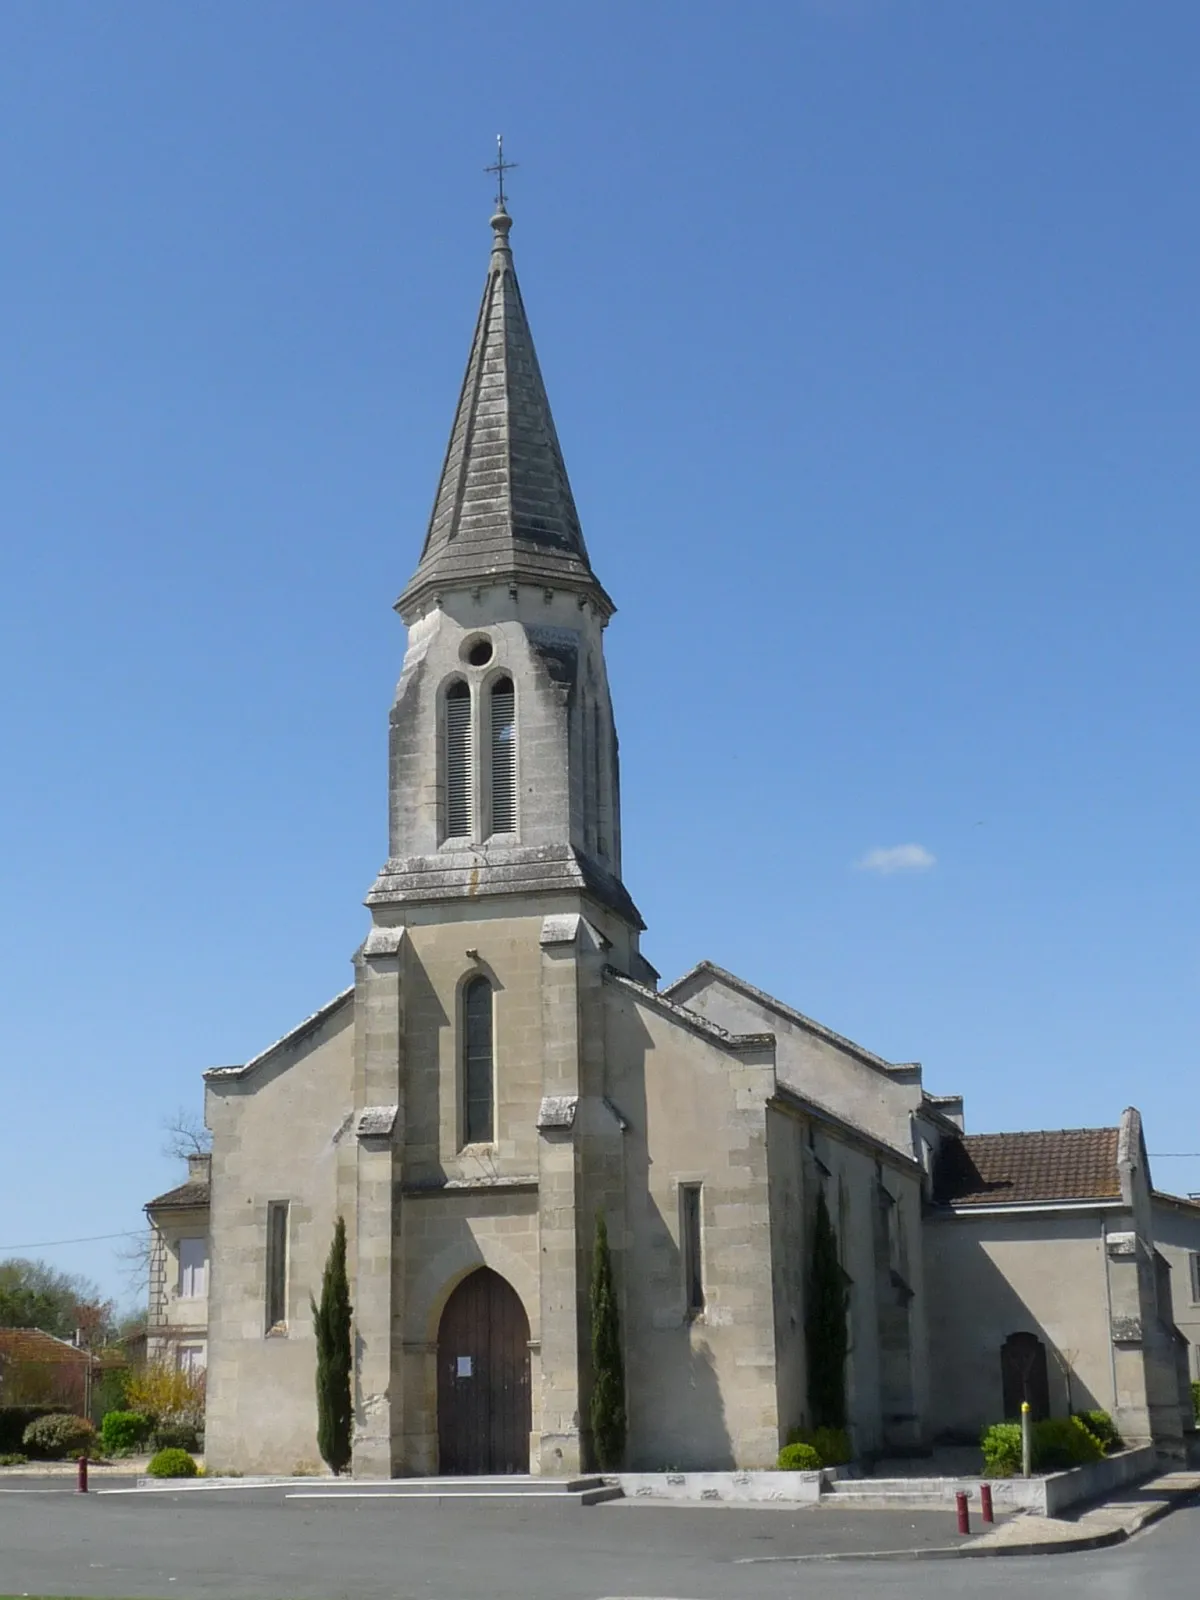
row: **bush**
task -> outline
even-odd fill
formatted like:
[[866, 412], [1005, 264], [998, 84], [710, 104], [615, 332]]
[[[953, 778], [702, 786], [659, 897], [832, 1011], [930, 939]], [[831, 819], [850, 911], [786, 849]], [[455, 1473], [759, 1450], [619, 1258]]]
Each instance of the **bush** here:
[[1076, 1417], [1101, 1445], [1105, 1453], [1125, 1448], [1110, 1414], [1102, 1410], [1092, 1410], [1075, 1414]]
[[[1053, 1472], [1099, 1460], [1103, 1458], [1103, 1446], [1078, 1417], [1044, 1420], [1033, 1424], [1031, 1444], [1032, 1468], [1034, 1472]], [[1022, 1465], [1021, 1428], [1019, 1423], [999, 1423], [986, 1429], [981, 1438], [984, 1476], [1007, 1477], [1019, 1475]]]
[[186, 1450], [179, 1448], [165, 1448], [158, 1451], [148, 1464], [147, 1471], [150, 1476], [161, 1478], [192, 1478], [198, 1476], [198, 1468], [194, 1459]]
[[56, 1460], [82, 1455], [91, 1451], [95, 1441], [95, 1430], [91, 1423], [80, 1417], [57, 1413], [40, 1417], [28, 1424], [24, 1431], [23, 1442], [29, 1453], [36, 1458]]
[[200, 1431], [192, 1421], [185, 1419], [163, 1419], [149, 1434], [149, 1448], [157, 1452], [168, 1450], [196, 1451], [202, 1448]]
[[0, 1467], [13, 1466], [18, 1466], [26, 1464], [28, 1460], [27, 1456], [20, 1453], [11, 1452], [0, 1454]]
[[1011, 1477], [1020, 1473], [1022, 1464], [1021, 1429], [1018, 1423], [998, 1423], [986, 1428], [981, 1437], [984, 1475], [990, 1477]]
[[1194, 1418], [1198, 1426], [1200, 1426], [1200, 1381], [1192, 1381], [1191, 1388]]
[[848, 1432], [842, 1428], [821, 1427], [816, 1429], [794, 1429], [789, 1432], [788, 1445], [808, 1445], [816, 1451], [821, 1466], [830, 1467], [844, 1465], [853, 1458]]
[[800, 1442], [787, 1444], [780, 1452], [777, 1464], [778, 1470], [787, 1471], [812, 1471], [819, 1470], [822, 1464], [819, 1454], [812, 1445]]
[[28, 1406], [0, 1406], [0, 1452], [7, 1453], [19, 1452], [26, 1427], [36, 1419], [57, 1413], [58, 1408], [51, 1405], [32, 1405]]
[[1078, 1417], [1042, 1420], [1033, 1426], [1033, 1465], [1037, 1471], [1056, 1471], [1100, 1460], [1104, 1453], [1103, 1446]]
[[104, 1415], [100, 1432], [102, 1444], [106, 1452], [113, 1455], [130, 1454], [141, 1448], [148, 1439], [152, 1426], [151, 1419], [143, 1413], [133, 1411], [111, 1410]]

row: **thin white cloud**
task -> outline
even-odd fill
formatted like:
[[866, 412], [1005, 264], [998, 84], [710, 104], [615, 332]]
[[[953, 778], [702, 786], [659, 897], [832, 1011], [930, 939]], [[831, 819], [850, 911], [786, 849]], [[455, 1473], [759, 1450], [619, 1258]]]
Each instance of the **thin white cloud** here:
[[859, 869], [889, 875], [901, 872], [924, 872], [935, 866], [937, 858], [921, 844], [910, 843], [891, 847], [871, 849], [855, 864]]

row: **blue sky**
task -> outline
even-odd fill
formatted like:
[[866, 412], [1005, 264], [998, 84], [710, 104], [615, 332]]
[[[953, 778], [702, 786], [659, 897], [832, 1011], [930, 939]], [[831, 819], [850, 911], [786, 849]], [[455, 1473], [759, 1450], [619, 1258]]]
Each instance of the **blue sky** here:
[[[1145, 1113], [1151, 1151], [1200, 1150], [1195, 1091], [1200, 975], [1197, 687], [1197, 117], [1200, 12], [1191, 1], [795, 0], [767, 3], [441, 4], [8, 0], [0, 15], [0, 739], [0, 975], [4, 1004], [0, 1248], [137, 1228], [144, 1199], [175, 1181], [159, 1126], [180, 1105], [199, 1107], [201, 1069], [247, 1058], [344, 986], [367, 919], [360, 901], [385, 853], [386, 716], [404, 645], [391, 604], [416, 562], [483, 282], [494, 133], [506, 132], [517, 264], [594, 563], [619, 606], [608, 649], [622, 744], [626, 878], [649, 924], [644, 949], [668, 978], [706, 955], [890, 1058], [923, 1060], [931, 1089], [964, 1092], [973, 1129], [1112, 1123], [1130, 1101]], [[34, 1251], [123, 1292], [110, 1242]], [[1200, 1189], [1200, 1161], [1158, 1161], [1160, 1186]]]

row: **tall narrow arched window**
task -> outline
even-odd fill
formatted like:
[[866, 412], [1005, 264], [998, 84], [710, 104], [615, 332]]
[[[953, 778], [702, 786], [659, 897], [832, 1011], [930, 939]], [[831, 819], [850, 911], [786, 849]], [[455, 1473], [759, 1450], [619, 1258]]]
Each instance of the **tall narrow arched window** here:
[[493, 989], [486, 978], [475, 978], [468, 983], [463, 993], [463, 1144], [492, 1143], [494, 1135], [493, 1027]]
[[446, 837], [470, 837], [472, 829], [473, 762], [470, 689], [466, 682], [460, 681], [451, 686], [446, 695], [445, 708], [445, 735]]
[[516, 799], [515, 693], [512, 680], [505, 677], [497, 680], [491, 688], [490, 700], [491, 774], [491, 833], [515, 832], [517, 826]]

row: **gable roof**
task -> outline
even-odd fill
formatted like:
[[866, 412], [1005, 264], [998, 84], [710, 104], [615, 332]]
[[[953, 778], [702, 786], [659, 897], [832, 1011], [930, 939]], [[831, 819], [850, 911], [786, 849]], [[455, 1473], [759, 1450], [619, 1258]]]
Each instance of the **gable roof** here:
[[1118, 1163], [1118, 1127], [965, 1135], [943, 1141], [934, 1164], [933, 1195], [934, 1203], [953, 1207], [1121, 1199], [1121, 1187]]
[[831, 1029], [789, 1006], [709, 960], [703, 960], [660, 992], [671, 997], [698, 976], [704, 975], [725, 985], [799, 1028], [849, 1054], [866, 1066], [891, 1077], [910, 1075], [920, 1070], [917, 1063], [893, 1064]]
[[208, 1208], [210, 1201], [210, 1185], [209, 1181], [190, 1180], [146, 1203], [143, 1209], [147, 1211], [167, 1210], [199, 1209]]
[[354, 987], [352, 984], [245, 1064], [214, 1067], [206, 1070], [203, 1074], [204, 1080], [213, 1081], [243, 1078], [267, 1062], [277, 1051], [300, 1044], [307, 1035], [314, 1032], [354, 996]]
[[94, 1361], [97, 1357], [65, 1340], [39, 1329], [17, 1328], [0, 1328], [0, 1363], [9, 1360], [34, 1362], [45, 1365], [79, 1365]]

